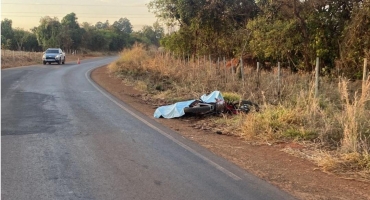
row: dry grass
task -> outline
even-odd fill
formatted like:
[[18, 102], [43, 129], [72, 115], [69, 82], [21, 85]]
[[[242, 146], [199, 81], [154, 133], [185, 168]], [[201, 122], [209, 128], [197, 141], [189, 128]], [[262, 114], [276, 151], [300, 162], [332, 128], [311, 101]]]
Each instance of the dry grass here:
[[369, 154], [370, 152], [370, 122], [369, 118], [370, 114], [368, 105], [370, 101], [370, 78], [368, 78], [366, 82], [363, 83], [361, 96], [357, 90], [351, 98], [348, 91], [348, 80], [342, 79], [339, 83], [339, 87], [343, 103], [342, 106], [343, 106], [342, 111], [338, 113], [337, 117], [343, 130], [343, 136], [341, 148], [344, 152], [352, 153], [357, 152]]
[[[279, 141], [301, 141], [315, 143], [322, 151], [330, 153], [331, 158], [325, 156], [318, 164], [327, 170], [341, 168], [347, 170], [358, 170], [362, 172], [369, 170], [370, 162], [368, 158], [370, 143], [370, 102], [370, 80], [368, 79], [363, 85], [343, 79], [321, 78], [320, 93], [318, 98], [314, 96], [313, 76], [309, 74], [292, 74], [286, 70], [282, 72], [280, 94], [277, 89], [278, 82], [277, 73], [269, 71], [263, 71], [258, 74], [251, 65], [244, 68], [244, 83], [240, 77], [240, 73], [225, 67], [224, 62], [211, 61], [205, 57], [189, 57], [184, 60], [182, 56], [166, 54], [153, 54], [146, 51], [138, 44], [133, 49], [123, 51], [119, 60], [109, 66], [110, 71], [127, 79], [131, 82], [140, 83], [140, 88], [144, 89], [155, 98], [165, 99], [169, 102], [186, 99], [193, 99], [214, 90], [222, 91], [226, 99], [231, 101], [243, 99], [248, 99], [259, 104], [262, 112], [252, 112], [247, 115], [229, 116], [225, 115], [213, 121], [228, 132], [248, 140], [261, 141], [272, 143]], [[359, 167], [344, 167], [348, 162]], [[356, 154], [356, 159], [346, 159]]]
[[1, 53], [1, 67], [2, 69], [14, 67], [19, 66], [23, 66], [37, 64], [42, 64], [42, 60], [41, 60], [43, 53], [41, 52], [31, 52], [15, 51], [3, 50], [2, 48]]
[[222, 93], [223, 96], [225, 101], [228, 102], [240, 102], [242, 99], [241, 95], [238, 94], [233, 92], [226, 92]]

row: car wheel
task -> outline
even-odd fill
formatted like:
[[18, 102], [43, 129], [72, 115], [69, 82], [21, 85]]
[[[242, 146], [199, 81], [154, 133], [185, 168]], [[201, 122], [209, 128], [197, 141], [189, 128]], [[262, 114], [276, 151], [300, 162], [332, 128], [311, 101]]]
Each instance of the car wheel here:
[[58, 60], [57, 63], [59, 66], [61, 62], [61, 60]]
[[49, 66], [51, 63], [52, 62], [48, 62]]
[[66, 58], [64, 57], [62, 64], [66, 64], [65, 63]]

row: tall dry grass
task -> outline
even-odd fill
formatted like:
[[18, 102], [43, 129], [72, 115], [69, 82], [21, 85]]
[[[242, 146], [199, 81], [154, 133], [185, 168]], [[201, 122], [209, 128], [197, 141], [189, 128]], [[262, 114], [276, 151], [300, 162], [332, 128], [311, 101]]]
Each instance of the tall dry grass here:
[[341, 79], [338, 85], [341, 93], [341, 97], [343, 102], [342, 107], [343, 105], [342, 111], [338, 113], [337, 117], [343, 130], [343, 136], [341, 149], [345, 152], [357, 152], [369, 154], [370, 150], [370, 114], [369, 110], [370, 96], [370, 77], [363, 84], [361, 94], [359, 94], [359, 91], [356, 91], [353, 96], [350, 96], [348, 90], [348, 83], [349, 81], [345, 79]]
[[[370, 122], [369, 118], [370, 114], [369, 98], [370, 80], [366, 81], [361, 90], [361, 84], [343, 79], [337, 79], [330, 77], [321, 77], [320, 92], [319, 98], [314, 96], [314, 77], [309, 74], [294, 74], [286, 70], [282, 71], [280, 94], [277, 87], [278, 83], [277, 73], [273, 71], [263, 71], [258, 74], [253, 66], [245, 66], [244, 71], [244, 83], [240, 77], [240, 72], [226, 68], [222, 58], [211, 60], [207, 57], [185, 57], [181, 55], [172, 55], [168, 53], [151, 53], [145, 50], [143, 46], [137, 45], [131, 49], [122, 51], [120, 60], [108, 66], [111, 72], [123, 77], [132, 83], [140, 83], [142, 88], [156, 98], [165, 99], [169, 102], [196, 98], [203, 94], [216, 90], [231, 94], [237, 94], [243, 99], [247, 99], [259, 103], [262, 112], [253, 112], [245, 116], [229, 117], [225, 116], [215, 121], [223, 126], [228, 126], [229, 132], [249, 140], [266, 141], [270, 142], [279, 141], [306, 141], [317, 144], [321, 151], [337, 152], [339, 156], [334, 157], [344, 163], [347, 155], [358, 154], [357, 163], [362, 163], [360, 169], [370, 170], [369, 148]], [[316, 159], [320, 165], [325, 166], [321, 159]], [[353, 159], [346, 159], [355, 164]]]
[[33, 52], [17, 51], [13, 51], [1, 49], [1, 67], [2, 69], [14, 67], [19, 66], [23, 66], [42, 63], [42, 57], [43, 53], [41, 52]]

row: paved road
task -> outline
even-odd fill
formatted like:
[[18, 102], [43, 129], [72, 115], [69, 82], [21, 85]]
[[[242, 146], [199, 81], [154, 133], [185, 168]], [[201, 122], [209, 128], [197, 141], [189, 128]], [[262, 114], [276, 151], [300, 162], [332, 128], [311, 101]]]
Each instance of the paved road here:
[[79, 65], [73, 64], [20, 67], [1, 71], [1, 200], [84, 199], [203, 199], [292, 199], [287, 194], [209, 152], [134, 110], [105, 92], [90, 80], [89, 73], [92, 69], [112, 62], [115, 57], [88, 60]]

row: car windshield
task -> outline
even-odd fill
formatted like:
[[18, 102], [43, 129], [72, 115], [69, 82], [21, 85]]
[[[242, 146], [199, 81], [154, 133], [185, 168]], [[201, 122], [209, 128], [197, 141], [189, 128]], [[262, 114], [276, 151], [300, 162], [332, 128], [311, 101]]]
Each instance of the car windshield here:
[[46, 53], [59, 53], [59, 50], [47, 50]]

